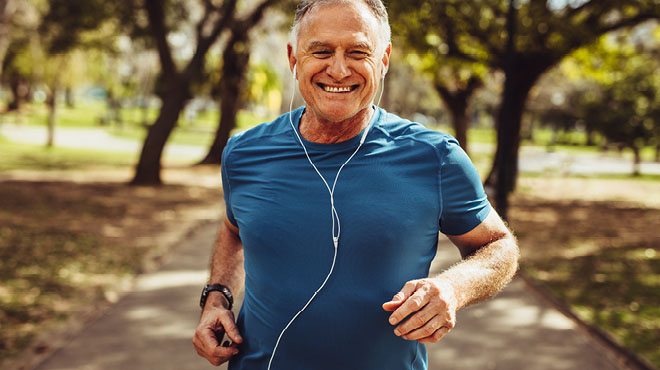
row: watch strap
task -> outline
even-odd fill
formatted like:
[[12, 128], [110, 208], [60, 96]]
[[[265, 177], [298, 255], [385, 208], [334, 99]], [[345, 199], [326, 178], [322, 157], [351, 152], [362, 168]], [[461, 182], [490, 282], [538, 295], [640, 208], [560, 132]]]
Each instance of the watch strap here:
[[216, 291], [220, 292], [225, 297], [229, 304], [228, 310], [231, 310], [233, 306], [233, 297], [230, 290], [226, 286], [219, 284], [207, 284], [204, 288], [200, 300], [200, 307], [203, 309], [206, 303], [209, 293]]

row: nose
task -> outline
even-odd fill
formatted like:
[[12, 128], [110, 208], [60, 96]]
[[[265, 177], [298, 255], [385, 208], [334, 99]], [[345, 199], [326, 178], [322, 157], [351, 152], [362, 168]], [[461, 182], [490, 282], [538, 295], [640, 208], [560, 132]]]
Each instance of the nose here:
[[351, 72], [345, 59], [341, 53], [339, 53], [331, 58], [330, 63], [326, 71], [328, 75], [336, 81], [340, 81], [347, 77], [351, 75]]

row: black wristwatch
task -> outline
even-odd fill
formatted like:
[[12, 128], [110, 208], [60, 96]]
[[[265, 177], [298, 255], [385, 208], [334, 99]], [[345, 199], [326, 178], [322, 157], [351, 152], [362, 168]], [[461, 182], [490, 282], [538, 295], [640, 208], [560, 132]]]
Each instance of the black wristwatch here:
[[221, 292], [227, 300], [229, 304], [228, 310], [231, 310], [233, 306], [233, 297], [230, 291], [226, 286], [219, 284], [207, 284], [204, 288], [201, 295], [200, 302], [200, 307], [203, 309], [207, 300], [209, 293], [215, 291]]

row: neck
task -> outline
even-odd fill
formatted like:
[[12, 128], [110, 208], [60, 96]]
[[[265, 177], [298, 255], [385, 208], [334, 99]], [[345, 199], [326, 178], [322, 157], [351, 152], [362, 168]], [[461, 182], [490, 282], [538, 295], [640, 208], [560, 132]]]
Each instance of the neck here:
[[299, 126], [299, 132], [306, 140], [317, 143], [325, 144], [338, 143], [352, 139], [368, 126], [374, 111], [371, 105], [348, 119], [338, 122], [329, 121], [318, 117], [312, 110], [306, 110], [301, 118]]

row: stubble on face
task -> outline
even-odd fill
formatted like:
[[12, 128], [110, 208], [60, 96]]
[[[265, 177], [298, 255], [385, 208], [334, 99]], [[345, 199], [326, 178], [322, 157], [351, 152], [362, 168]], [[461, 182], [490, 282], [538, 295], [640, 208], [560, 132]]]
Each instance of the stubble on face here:
[[[290, 46], [290, 57], [296, 65], [300, 91], [308, 106], [302, 121], [300, 129], [304, 136], [323, 137], [324, 141], [331, 140], [335, 142], [349, 139], [361, 131], [368, 123], [373, 112], [372, 104], [384, 66], [384, 57], [377, 51], [385, 49], [380, 47], [379, 24], [367, 6], [362, 2], [324, 5], [314, 9], [302, 19], [298, 29], [299, 35], [296, 55], [294, 57]], [[318, 131], [324, 131], [321, 135]]]

